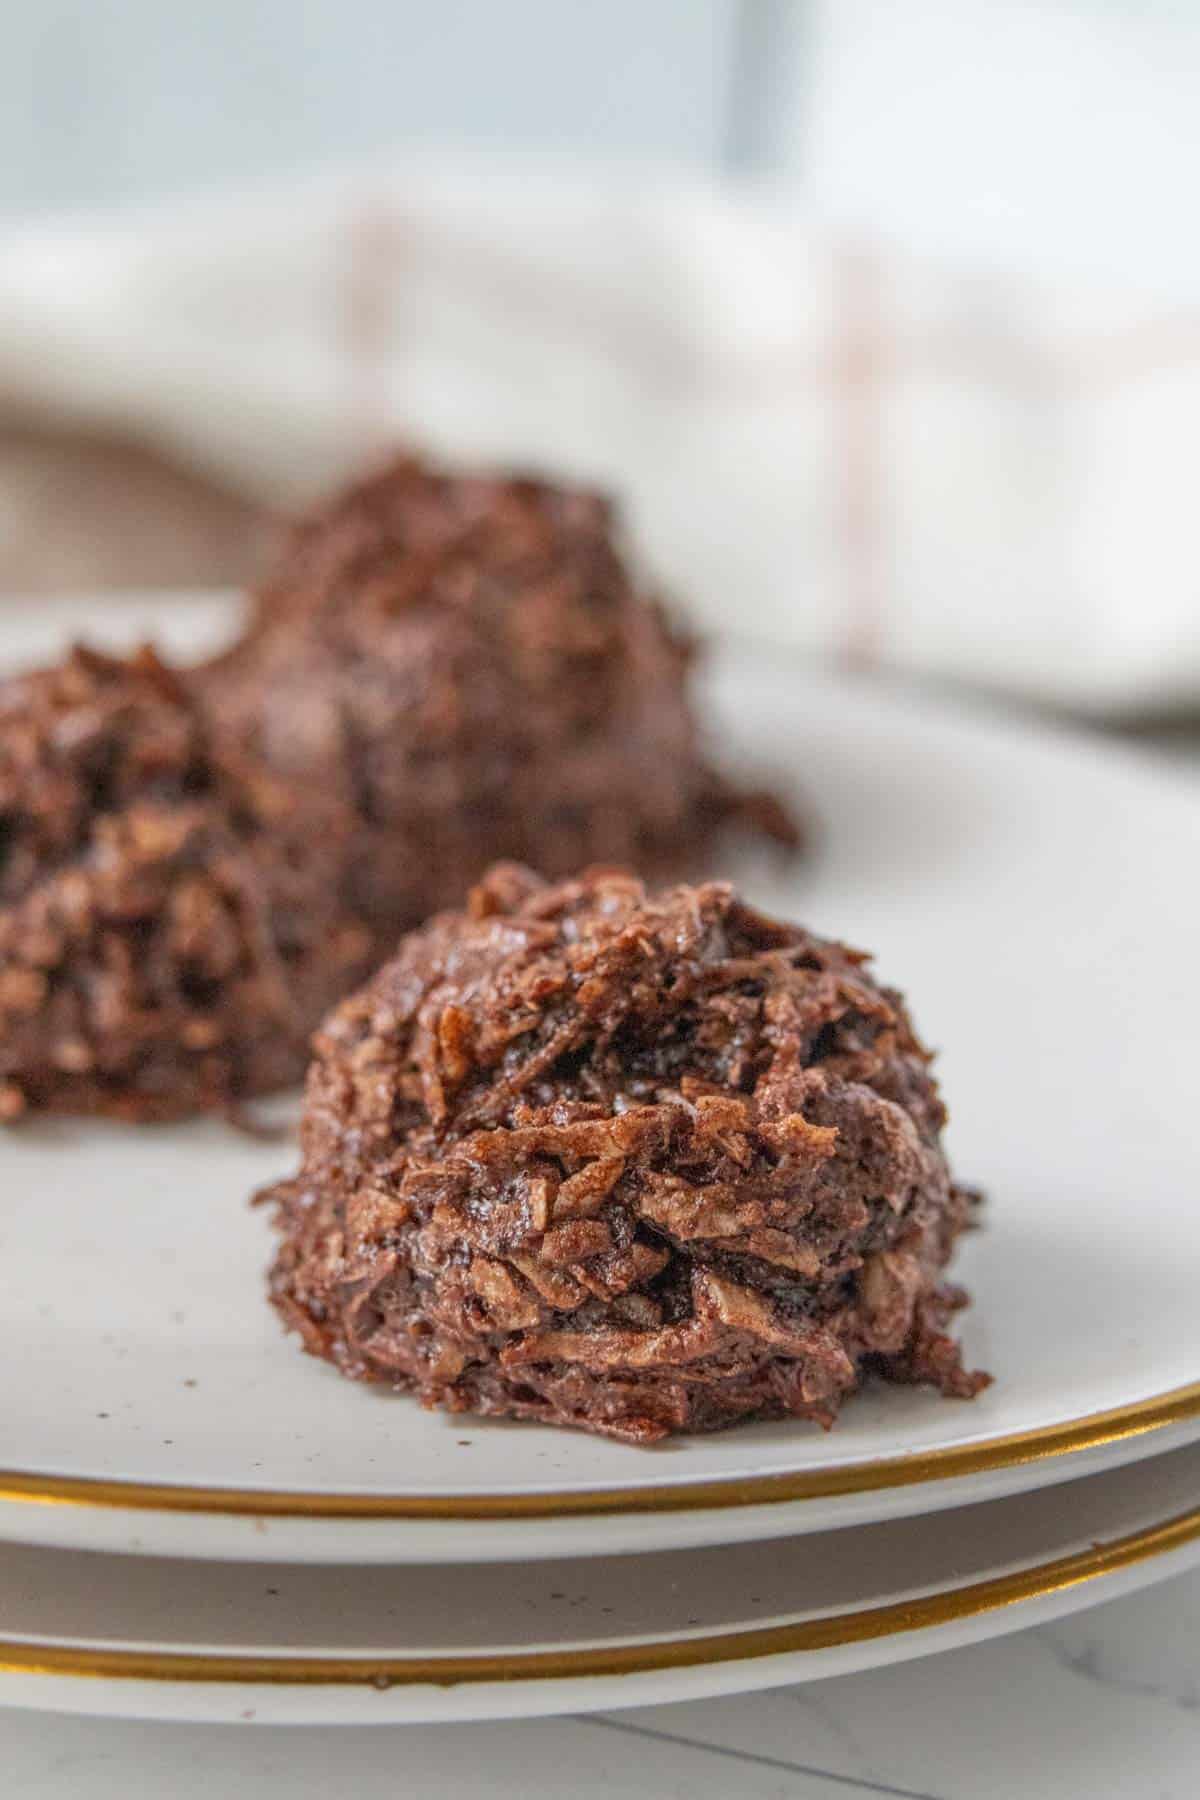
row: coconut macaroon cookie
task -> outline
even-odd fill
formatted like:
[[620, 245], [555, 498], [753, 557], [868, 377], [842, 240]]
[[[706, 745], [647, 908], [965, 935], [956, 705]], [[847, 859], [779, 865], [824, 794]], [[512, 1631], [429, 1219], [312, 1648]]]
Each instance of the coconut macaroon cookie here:
[[455, 472], [401, 455], [296, 522], [260, 592], [250, 630], [206, 678], [214, 712], [250, 755], [290, 785], [321, 786], [359, 826], [351, 874], [353, 899], [392, 941], [440, 907], [458, 905], [491, 860], [514, 857], [560, 877], [594, 861], [620, 861], [675, 876], [696, 865], [716, 832], [733, 817], [791, 842], [794, 830], [777, 803], [736, 793], [704, 760], [689, 690], [690, 648], [657, 605], [640, 591], [619, 549], [612, 508], [601, 496], [532, 479]]
[[555, 886], [509, 864], [491, 870], [462, 913], [443, 914], [403, 941], [398, 955], [324, 1024], [308, 1079], [300, 1174], [270, 1190], [281, 1240], [271, 1277], [272, 1300], [309, 1349], [353, 1376], [413, 1391], [425, 1405], [573, 1425], [640, 1443], [749, 1418], [794, 1415], [828, 1424], [867, 1372], [970, 1397], [987, 1378], [966, 1372], [945, 1324], [964, 1296], [941, 1278], [969, 1209], [940, 1148], [945, 1111], [900, 996], [871, 979], [863, 955], [757, 913], [721, 882], [651, 894], [630, 874], [601, 868]]
[[793, 829], [777, 802], [733, 790], [703, 760], [686, 680], [690, 653], [657, 607], [637, 590], [617, 550], [609, 507], [595, 496], [528, 479], [446, 473], [403, 456], [296, 523], [236, 645], [203, 668], [172, 671], [150, 651], [130, 661], [79, 652], [59, 667], [0, 684], [0, 1118], [42, 1108], [161, 1118], [224, 1105], [298, 1080], [307, 1059], [307, 1033], [393, 947], [399, 934], [464, 894], [495, 857], [518, 857], [560, 874], [594, 860], [628, 859], [648, 871], [694, 868], [731, 817], [788, 841]]
[[142, 1121], [227, 1106], [300, 1077], [313, 1024], [371, 965], [369, 932], [341, 907], [339, 823], [319, 795], [298, 795], [225, 754], [181, 676], [147, 649], [125, 661], [78, 648], [60, 665], [0, 683], [0, 1119], [13, 1120], [30, 1110], [89, 1112]]

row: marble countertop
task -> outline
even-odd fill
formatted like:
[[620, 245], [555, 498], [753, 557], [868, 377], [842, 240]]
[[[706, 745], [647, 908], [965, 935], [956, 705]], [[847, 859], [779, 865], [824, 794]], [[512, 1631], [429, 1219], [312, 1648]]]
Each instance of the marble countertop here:
[[352, 1793], [356, 1800], [534, 1800], [543, 1795], [585, 1800], [625, 1796], [713, 1800], [850, 1800], [856, 1795], [932, 1800], [1194, 1800], [1200, 1768], [1200, 1574], [1199, 1570], [1065, 1620], [968, 1649], [878, 1671], [756, 1695], [580, 1718], [469, 1726], [338, 1729], [178, 1726], [0, 1712], [0, 1760], [7, 1792], [24, 1800], [127, 1800], [131, 1790], [162, 1800], [212, 1800], [213, 1795], [244, 1794], [267, 1800], [325, 1800]]

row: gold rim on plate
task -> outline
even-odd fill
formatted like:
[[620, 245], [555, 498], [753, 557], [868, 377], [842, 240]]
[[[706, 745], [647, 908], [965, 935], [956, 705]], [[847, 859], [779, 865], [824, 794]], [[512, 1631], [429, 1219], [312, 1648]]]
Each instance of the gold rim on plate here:
[[444, 1686], [653, 1673], [841, 1647], [954, 1623], [1069, 1589], [1181, 1548], [1200, 1539], [1200, 1507], [1162, 1522], [1021, 1570], [932, 1594], [853, 1611], [772, 1625], [704, 1633], [692, 1637], [568, 1650], [389, 1657], [361, 1657], [103, 1649], [0, 1638], [0, 1673], [168, 1682], [294, 1686]]
[[530, 1494], [458, 1494], [425, 1496], [244, 1489], [157, 1483], [0, 1470], [0, 1501], [89, 1506], [186, 1513], [329, 1518], [418, 1519], [445, 1521], [508, 1520], [719, 1509], [844, 1496], [974, 1475], [1039, 1462], [1139, 1436], [1200, 1416], [1199, 1381], [1154, 1397], [1062, 1423], [967, 1444], [821, 1470], [685, 1483]]

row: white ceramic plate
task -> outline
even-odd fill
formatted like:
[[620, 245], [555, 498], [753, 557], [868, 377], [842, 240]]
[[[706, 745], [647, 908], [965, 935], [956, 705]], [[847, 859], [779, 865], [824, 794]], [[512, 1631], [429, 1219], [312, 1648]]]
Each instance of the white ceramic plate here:
[[166, 1718], [348, 1724], [508, 1717], [631, 1706], [762, 1688], [851, 1671], [963, 1645], [1109, 1598], [1200, 1561], [1200, 1446], [1081, 1481], [928, 1519], [910, 1519], [785, 1541], [613, 1559], [408, 1569], [177, 1562], [9, 1547], [0, 1549], [0, 1704]]
[[[1195, 1096], [1200, 969], [1194, 954], [1200, 799], [1190, 785], [1096, 744], [743, 658], [724, 661], [714, 691], [738, 751], [807, 792], [820, 816], [821, 842], [809, 863], [785, 875], [765, 862], [736, 871], [757, 899], [877, 950], [882, 975], [907, 989], [923, 1032], [941, 1047], [956, 1167], [991, 1193], [989, 1226], [968, 1244], [960, 1268], [977, 1299], [963, 1326], [969, 1358], [995, 1372], [996, 1385], [970, 1406], [916, 1391], [872, 1391], [849, 1406], [831, 1435], [800, 1424], [763, 1425], [643, 1451], [563, 1432], [426, 1415], [406, 1399], [353, 1387], [284, 1340], [261, 1295], [268, 1225], [243, 1204], [249, 1191], [292, 1159], [208, 1124], [140, 1132], [72, 1124], [38, 1126], [0, 1138], [0, 1329], [9, 1353], [0, 1367], [0, 1534], [29, 1541], [224, 1557], [367, 1561], [455, 1560], [608, 1553], [817, 1530], [985, 1498], [1088, 1472], [1200, 1435], [1200, 1354], [1193, 1287], [1200, 1260], [1200, 1145]], [[216, 605], [179, 614], [191, 642], [229, 617]], [[95, 618], [128, 639], [136, 610], [107, 606]]]

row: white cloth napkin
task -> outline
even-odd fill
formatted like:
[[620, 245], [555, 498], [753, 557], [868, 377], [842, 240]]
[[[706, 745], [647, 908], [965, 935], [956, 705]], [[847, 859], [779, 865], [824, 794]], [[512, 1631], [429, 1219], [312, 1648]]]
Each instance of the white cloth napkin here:
[[949, 273], [877, 246], [836, 244], [788, 207], [733, 187], [628, 167], [606, 170], [528, 159], [426, 155], [293, 188], [126, 221], [61, 220], [26, 228], [0, 245], [0, 394], [59, 419], [114, 425], [189, 457], [270, 503], [288, 503], [336, 479], [376, 443], [405, 434], [449, 455], [522, 461], [611, 486], [624, 498], [643, 559], [699, 621], [809, 650], [995, 686], [1086, 709], [1157, 707], [1200, 699], [1200, 578], [1194, 486], [1200, 448], [1200, 314], [1100, 292]]

